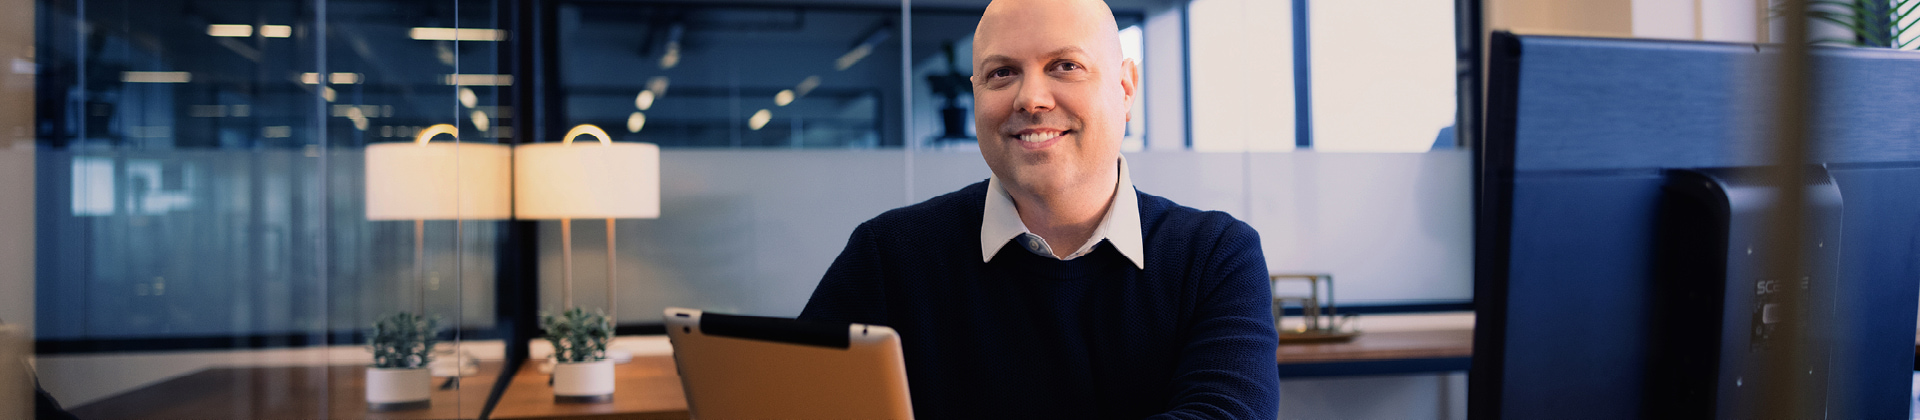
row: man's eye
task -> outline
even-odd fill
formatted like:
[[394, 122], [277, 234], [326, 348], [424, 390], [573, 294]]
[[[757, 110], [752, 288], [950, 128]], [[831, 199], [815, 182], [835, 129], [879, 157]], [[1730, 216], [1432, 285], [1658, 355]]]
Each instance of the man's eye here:
[[993, 78], [1006, 77], [1012, 75], [1012, 70], [1005, 68], [999, 68], [989, 72], [988, 77]]
[[1064, 62], [1058, 65], [1058, 69], [1062, 71], [1073, 71], [1083, 69], [1079, 64], [1072, 62]]

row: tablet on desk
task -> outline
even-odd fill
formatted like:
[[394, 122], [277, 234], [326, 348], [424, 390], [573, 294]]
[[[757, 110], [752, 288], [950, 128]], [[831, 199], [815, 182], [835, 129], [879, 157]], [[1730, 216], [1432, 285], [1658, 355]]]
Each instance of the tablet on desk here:
[[885, 326], [844, 323], [823, 323], [784, 318], [730, 315], [680, 308], [667, 308], [663, 314], [690, 410], [694, 418], [860, 418], [911, 419], [912, 413], [900, 341], [894, 330]]

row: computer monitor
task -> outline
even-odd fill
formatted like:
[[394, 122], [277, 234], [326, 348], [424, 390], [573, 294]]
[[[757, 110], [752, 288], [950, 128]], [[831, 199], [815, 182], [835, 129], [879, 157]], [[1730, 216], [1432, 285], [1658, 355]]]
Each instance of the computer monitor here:
[[[1495, 33], [1490, 41], [1484, 138], [1477, 143], [1475, 300], [1478, 316], [1468, 395], [1471, 418], [1631, 418], [1655, 416], [1735, 418], [1752, 403], [1756, 356], [1768, 348], [1766, 334], [1753, 332], [1768, 302], [1757, 277], [1737, 260], [1753, 242], [1753, 197], [1738, 195], [1767, 188], [1742, 173], [1766, 166], [1771, 95], [1779, 89], [1764, 79], [1777, 57], [1772, 47], [1754, 44], [1535, 36]], [[1808, 313], [1792, 318], [1817, 335], [1806, 347], [1825, 367], [1812, 369], [1803, 388], [1818, 393], [1827, 418], [1894, 418], [1907, 416], [1920, 276], [1920, 139], [1920, 63], [1920, 54], [1880, 49], [1818, 48], [1814, 53], [1820, 94], [1811, 109], [1820, 157], [1806, 190], [1832, 199], [1812, 200], [1814, 243], [1799, 244], [1810, 258]]]

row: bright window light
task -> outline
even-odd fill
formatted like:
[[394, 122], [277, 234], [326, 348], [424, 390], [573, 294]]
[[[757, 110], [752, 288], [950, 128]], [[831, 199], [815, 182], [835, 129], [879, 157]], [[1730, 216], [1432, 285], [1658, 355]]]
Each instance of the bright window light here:
[[1131, 59], [1138, 65], [1143, 62], [1143, 45], [1144, 41], [1142, 28], [1138, 25], [1133, 25], [1120, 30], [1119, 35], [1123, 57], [1127, 59]]
[[216, 37], [251, 37], [254, 29], [251, 25], [236, 24], [214, 24], [208, 26], [207, 34]]
[[415, 27], [410, 30], [410, 38], [417, 40], [467, 41], [502, 41], [506, 39], [506, 31], [495, 29], [463, 28], [421, 27]]
[[1369, 2], [1315, 2], [1309, 10], [1309, 22], [1365, 22], [1369, 24], [1310, 24], [1313, 149], [1325, 152], [1427, 152], [1437, 141], [1450, 143], [1453, 139], [1441, 138], [1444, 129], [1453, 125], [1455, 117], [1458, 63], [1455, 50], [1453, 4], [1416, 0], [1386, 0]]

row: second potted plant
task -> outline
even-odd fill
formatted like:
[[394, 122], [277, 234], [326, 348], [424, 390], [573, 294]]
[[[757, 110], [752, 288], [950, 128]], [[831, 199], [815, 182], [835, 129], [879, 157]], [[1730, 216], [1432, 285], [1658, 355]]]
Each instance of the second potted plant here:
[[431, 378], [428, 367], [432, 360], [432, 352], [437, 340], [437, 320], [406, 312], [400, 312], [376, 321], [368, 344], [374, 355], [374, 364], [368, 368], [365, 383], [366, 398], [371, 411], [389, 411], [427, 408], [430, 404]]
[[559, 315], [543, 315], [542, 323], [546, 333], [546, 338], [553, 347], [553, 356], [557, 363], [553, 369], [552, 383], [556, 402], [596, 403], [610, 401], [614, 390], [614, 362], [606, 358], [606, 348], [613, 335], [612, 325], [604, 314], [596, 312], [590, 313], [581, 308], [573, 308]]

